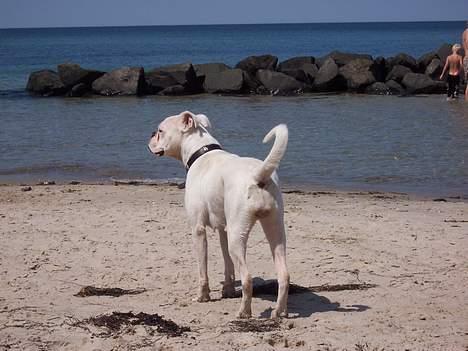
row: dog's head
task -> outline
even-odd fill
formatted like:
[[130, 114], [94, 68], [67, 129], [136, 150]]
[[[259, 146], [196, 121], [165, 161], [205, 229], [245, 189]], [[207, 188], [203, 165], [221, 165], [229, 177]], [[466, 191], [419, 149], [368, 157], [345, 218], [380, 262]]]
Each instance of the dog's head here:
[[157, 130], [153, 132], [148, 144], [150, 151], [157, 156], [169, 156], [177, 159], [181, 159], [181, 146], [185, 138], [192, 133], [198, 131], [203, 133], [212, 128], [208, 117], [202, 114], [196, 115], [189, 111], [185, 111], [177, 115], [168, 117], [160, 123]]

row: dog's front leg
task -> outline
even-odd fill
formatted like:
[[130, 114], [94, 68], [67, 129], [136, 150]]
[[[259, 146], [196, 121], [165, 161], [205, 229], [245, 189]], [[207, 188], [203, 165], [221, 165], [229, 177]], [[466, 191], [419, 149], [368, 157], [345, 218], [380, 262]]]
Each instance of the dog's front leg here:
[[198, 295], [195, 301], [202, 302], [206, 302], [210, 300], [210, 292], [208, 279], [207, 266], [207, 245], [206, 230], [205, 226], [200, 225], [196, 225], [193, 230], [192, 235], [194, 246], [197, 256], [198, 261], [199, 277], [199, 290]]

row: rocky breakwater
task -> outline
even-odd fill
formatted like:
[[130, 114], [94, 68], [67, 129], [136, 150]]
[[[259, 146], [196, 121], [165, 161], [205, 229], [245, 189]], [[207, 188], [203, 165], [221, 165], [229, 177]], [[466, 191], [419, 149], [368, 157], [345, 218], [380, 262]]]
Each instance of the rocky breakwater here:
[[123, 67], [107, 72], [85, 69], [74, 63], [58, 64], [57, 71], [43, 70], [31, 73], [26, 89], [34, 94], [45, 96], [61, 96], [78, 97], [90, 95], [118, 96], [131, 95], [167, 95], [172, 96], [204, 93], [221, 94], [296, 95], [306, 93], [337, 92], [349, 92], [385, 95], [395, 95], [442, 93], [446, 92], [446, 85], [439, 77], [447, 56], [451, 53], [451, 44], [444, 44], [438, 50], [425, 54], [417, 59], [403, 53], [390, 57], [373, 57], [369, 55], [334, 51], [322, 57], [316, 58], [312, 56], [294, 57], [279, 63], [277, 57], [272, 55], [251, 56], [242, 60], [233, 67], [220, 63], [193, 64], [189, 63], [170, 65], [145, 71], [142, 67]]

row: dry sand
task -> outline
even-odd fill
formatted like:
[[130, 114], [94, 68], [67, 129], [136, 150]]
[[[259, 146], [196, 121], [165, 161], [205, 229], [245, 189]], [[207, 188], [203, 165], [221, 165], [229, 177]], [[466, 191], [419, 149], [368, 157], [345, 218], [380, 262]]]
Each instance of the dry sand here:
[[[0, 350], [51, 350], [245, 350], [299, 349], [311, 350], [467, 350], [468, 344], [468, 253], [468, 203], [454, 200], [443, 202], [410, 198], [406, 195], [338, 192], [285, 194], [288, 241], [288, 261], [292, 282], [305, 287], [325, 284], [370, 283], [378, 286], [365, 290], [308, 292], [289, 296], [290, 319], [282, 319], [277, 330], [262, 332], [238, 332], [232, 322], [239, 307], [240, 299], [219, 299], [223, 269], [218, 239], [209, 232], [209, 270], [213, 301], [204, 304], [193, 302], [197, 287], [196, 264], [183, 205], [183, 190], [166, 186], [57, 185], [53, 186], [33, 186], [32, 191], [22, 192], [20, 186], [0, 186]], [[179, 337], [167, 337], [145, 326], [129, 327], [113, 337], [98, 336], [102, 329], [93, 326], [73, 327], [73, 322], [113, 311], [158, 314], [192, 330]], [[249, 240], [248, 263], [252, 276], [267, 280], [275, 277], [268, 246], [260, 228], [256, 225]], [[146, 292], [137, 295], [77, 297], [73, 295], [86, 285], [130, 289], [145, 288]], [[265, 295], [253, 299], [253, 324], [266, 325], [275, 297]]]

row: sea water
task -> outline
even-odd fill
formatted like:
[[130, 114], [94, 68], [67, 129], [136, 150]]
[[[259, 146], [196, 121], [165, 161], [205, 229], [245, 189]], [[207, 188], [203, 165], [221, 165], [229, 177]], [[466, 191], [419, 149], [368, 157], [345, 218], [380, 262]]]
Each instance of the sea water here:
[[261, 145], [262, 137], [277, 123], [287, 123], [290, 131], [290, 142], [279, 172], [283, 182], [293, 185], [396, 191], [427, 194], [468, 196], [468, 104], [461, 101], [447, 103], [442, 95], [407, 97], [351, 95], [307, 95], [296, 97], [249, 96], [245, 97], [202, 95], [183, 97], [135, 97], [47, 98], [31, 97], [24, 90], [29, 72], [43, 68], [56, 69], [57, 63], [76, 62], [87, 68], [109, 70], [126, 65], [142, 66], [148, 69], [167, 64], [186, 62], [222, 62], [233, 65], [247, 56], [269, 53], [278, 56], [280, 60], [301, 55], [321, 56], [333, 50], [363, 53], [386, 57], [405, 52], [416, 57], [435, 49], [445, 42], [460, 41], [463, 22], [419, 23], [303, 24], [191, 26], [25, 29], [0, 30], [0, 182], [34, 182], [40, 180], [66, 181], [70, 180], [107, 181], [112, 178], [184, 178], [184, 168], [176, 161], [163, 158], [157, 159], [148, 152], [146, 146], [150, 134], [164, 117], [185, 110], [207, 114], [214, 126], [214, 133], [227, 150], [243, 155], [264, 158], [272, 145]]

